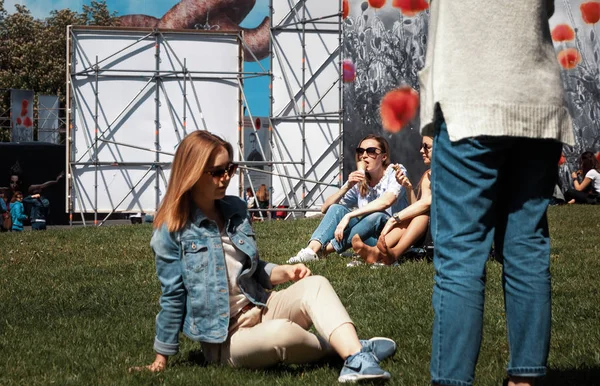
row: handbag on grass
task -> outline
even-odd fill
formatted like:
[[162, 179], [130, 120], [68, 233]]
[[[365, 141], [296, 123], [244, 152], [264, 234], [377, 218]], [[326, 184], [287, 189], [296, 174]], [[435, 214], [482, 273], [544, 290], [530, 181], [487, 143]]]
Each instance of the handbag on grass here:
[[12, 220], [9, 212], [7, 212], [2, 214], [2, 228], [4, 228], [6, 230], [11, 230], [12, 228]]

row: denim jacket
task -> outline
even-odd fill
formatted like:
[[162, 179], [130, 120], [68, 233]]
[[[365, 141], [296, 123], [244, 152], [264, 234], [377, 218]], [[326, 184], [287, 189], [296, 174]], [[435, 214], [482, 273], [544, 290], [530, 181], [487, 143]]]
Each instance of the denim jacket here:
[[[198, 208], [192, 210], [191, 219], [184, 228], [176, 232], [168, 232], [165, 225], [154, 231], [151, 242], [151, 246], [156, 256], [156, 268], [162, 291], [160, 302], [161, 309], [156, 318], [156, 335], [153, 350], [164, 355], [175, 355], [179, 349], [179, 334], [180, 330], [192, 340], [210, 343], [221, 343], [227, 340], [230, 314], [228, 278], [226, 264], [219, 231], [216, 223], [205, 216]], [[253, 304], [265, 306], [269, 293], [264, 289], [271, 289], [270, 274], [275, 265], [260, 261], [255, 240], [254, 232], [249, 221], [246, 202], [234, 196], [227, 196], [216, 202], [224, 218], [226, 233], [236, 247], [248, 257], [236, 281], [241, 291]]]

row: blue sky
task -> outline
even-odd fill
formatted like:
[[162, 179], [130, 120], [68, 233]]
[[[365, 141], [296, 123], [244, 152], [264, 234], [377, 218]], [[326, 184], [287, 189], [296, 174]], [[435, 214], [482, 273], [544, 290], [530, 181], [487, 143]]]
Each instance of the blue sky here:
[[[135, 14], [145, 14], [159, 18], [180, 0], [106, 0], [109, 10], [116, 11], [118, 15]], [[33, 17], [42, 18], [49, 16], [51, 10], [68, 8], [77, 11], [81, 11], [84, 4], [89, 5], [92, 0], [4, 0], [4, 7], [10, 13], [15, 11], [14, 4], [25, 5], [32, 13]], [[248, 79], [245, 83], [245, 90], [252, 116], [269, 116], [269, 81], [268, 76], [258, 78]], [[265, 16], [269, 16], [269, 0], [256, 0], [256, 5], [241, 24], [242, 27], [251, 28], [258, 26]], [[245, 72], [261, 72], [260, 65], [248, 61], [245, 65]], [[267, 70], [271, 60], [267, 58], [261, 61], [262, 66]]]

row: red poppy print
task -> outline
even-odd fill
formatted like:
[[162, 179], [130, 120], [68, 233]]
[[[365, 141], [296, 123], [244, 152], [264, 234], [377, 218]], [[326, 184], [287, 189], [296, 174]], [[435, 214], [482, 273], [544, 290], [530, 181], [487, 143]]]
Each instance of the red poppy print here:
[[262, 125], [261, 120], [258, 116], [255, 120], [255, 125], [254, 125], [256, 130], [260, 130], [260, 129]]
[[583, 21], [588, 24], [593, 24], [597, 23], [600, 19], [600, 1], [588, 1], [590, 2], [585, 2], [580, 5], [580, 9], [582, 16]]
[[383, 128], [389, 132], [396, 133], [403, 129], [415, 116], [419, 105], [419, 95], [412, 87], [402, 87], [389, 91], [381, 100], [380, 111]]
[[349, 1], [347, 0], [343, 0], [342, 5], [342, 15], [343, 19], [346, 19], [349, 15]]
[[342, 73], [343, 81], [346, 83], [353, 82], [356, 78], [356, 67], [352, 61], [348, 59], [344, 59], [342, 63]]
[[378, 9], [382, 8], [385, 4], [387, 0], [368, 0], [369, 6], [373, 8]]
[[20, 117], [17, 117], [16, 119], [16, 123], [19, 125], [23, 124], [22, 123], [22, 121]]
[[559, 166], [564, 164], [565, 162], [566, 164], [566, 158], [564, 154], [561, 154], [561, 156], [558, 163]]
[[23, 101], [22, 99], [22, 109], [27, 109], [29, 104], [29, 101], [24, 99]]
[[596, 153], [596, 158], [600, 163], [600, 151]]
[[559, 42], [570, 41], [575, 39], [575, 33], [573, 29], [570, 25], [564, 24], [559, 24], [553, 29], [551, 34], [554, 41]]
[[574, 48], [569, 48], [563, 50], [559, 52], [557, 57], [560, 64], [564, 69], [570, 70], [574, 68], [579, 64], [581, 60], [581, 56], [578, 50]]
[[27, 115], [28, 113], [28, 109], [26, 108], [22, 108], [21, 111], [20, 116], [22, 117]]
[[426, 10], [429, 8], [429, 3], [425, 0], [392, 0], [392, 6], [400, 9], [401, 13], [405, 16], [411, 17], [417, 15], [417, 14]]
[[33, 124], [31, 119], [29, 118], [31, 117], [25, 117], [24, 122], [23, 120], [23, 125], [26, 127], [31, 127]]

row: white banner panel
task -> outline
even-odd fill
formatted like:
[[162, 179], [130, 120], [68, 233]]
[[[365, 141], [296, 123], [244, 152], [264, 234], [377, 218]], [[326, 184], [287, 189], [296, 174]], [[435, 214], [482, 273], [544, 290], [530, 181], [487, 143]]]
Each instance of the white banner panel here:
[[59, 107], [60, 105], [58, 96], [50, 95], [38, 95], [38, 142], [46, 142], [56, 144], [60, 144], [59, 129]]
[[[172, 158], [180, 141], [192, 130], [207, 130], [223, 137], [236, 147], [239, 141], [240, 91], [237, 79], [241, 70], [241, 55], [240, 36], [232, 33], [212, 33], [200, 31], [168, 32], [119, 28], [88, 28], [74, 27], [70, 34], [70, 94], [68, 110], [71, 126], [68, 159], [74, 179], [71, 187], [69, 205], [74, 212], [154, 212], [166, 190]], [[228, 193], [239, 196], [239, 179], [232, 179]]]
[[340, 75], [339, 64], [339, 38], [337, 34], [305, 33], [306, 55], [304, 62], [305, 73], [302, 79], [303, 53], [301, 48], [303, 32], [280, 31], [275, 38], [273, 60], [273, 73], [277, 74], [273, 82], [273, 111], [276, 116], [285, 116], [294, 115], [295, 111], [301, 112], [302, 106], [302, 92], [306, 99], [305, 111], [315, 114], [338, 111], [340, 99], [338, 84]]
[[295, 0], [273, 0], [273, 8], [272, 23], [274, 27], [297, 23], [296, 26], [300, 29], [302, 19], [309, 21], [321, 18], [324, 18], [325, 23], [318, 23], [310, 22], [306, 24], [308, 28], [315, 30], [317, 29], [322, 31], [327, 30], [337, 31], [340, 27], [337, 17], [341, 10], [341, 0], [307, 0], [303, 1]]
[[274, 166], [280, 177], [273, 177], [273, 205], [284, 204], [293, 207], [318, 208], [328, 196], [334, 193], [336, 188], [327, 186], [333, 184], [339, 185], [341, 173], [341, 159], [340, 146], [342, 121], [340, 56], [341, 44], [341, 1], [295, 0], [273, 0], [272, 32], [273, 36], [272, 63], [273, 81], [272, 86], [273, 160], [288, 163]]
[[11, 123], [12, 127], [11, 138], [11, 142], [29, 142], [33, 141], [33, 110], [34, 92], [30, 90], [25, 90], [11, 89]]
[[[305, 134], [308, 145], [305, 149], [306, 164], [303, 175], [301, 165], [274, 165], [279, 174], [295, 177], [289, 178], [273, 177], [273, 203], [276, 204], [284, 201], [291, 206], [296, 206], [302, 199], [302, 180], [307, 179], [305, 200], [307, 207], [313, 207], [320, 206], [326, 197], [334, 193], [338, 188], [318, 184], [311, 181], [317, 181], [327, 184], [338, 184], [340, 175], [339, 164], [340, 155], [338, 149], [339, 143], [338, 138], [338, 124], [317, 123], [305, 123]], [[302, 122], [282, 122], [276, 126], [273, 133], [274, 141], [278, 157], [282, 156], [284, 160], [302, 160], [302, 148], [302, 126]]]

